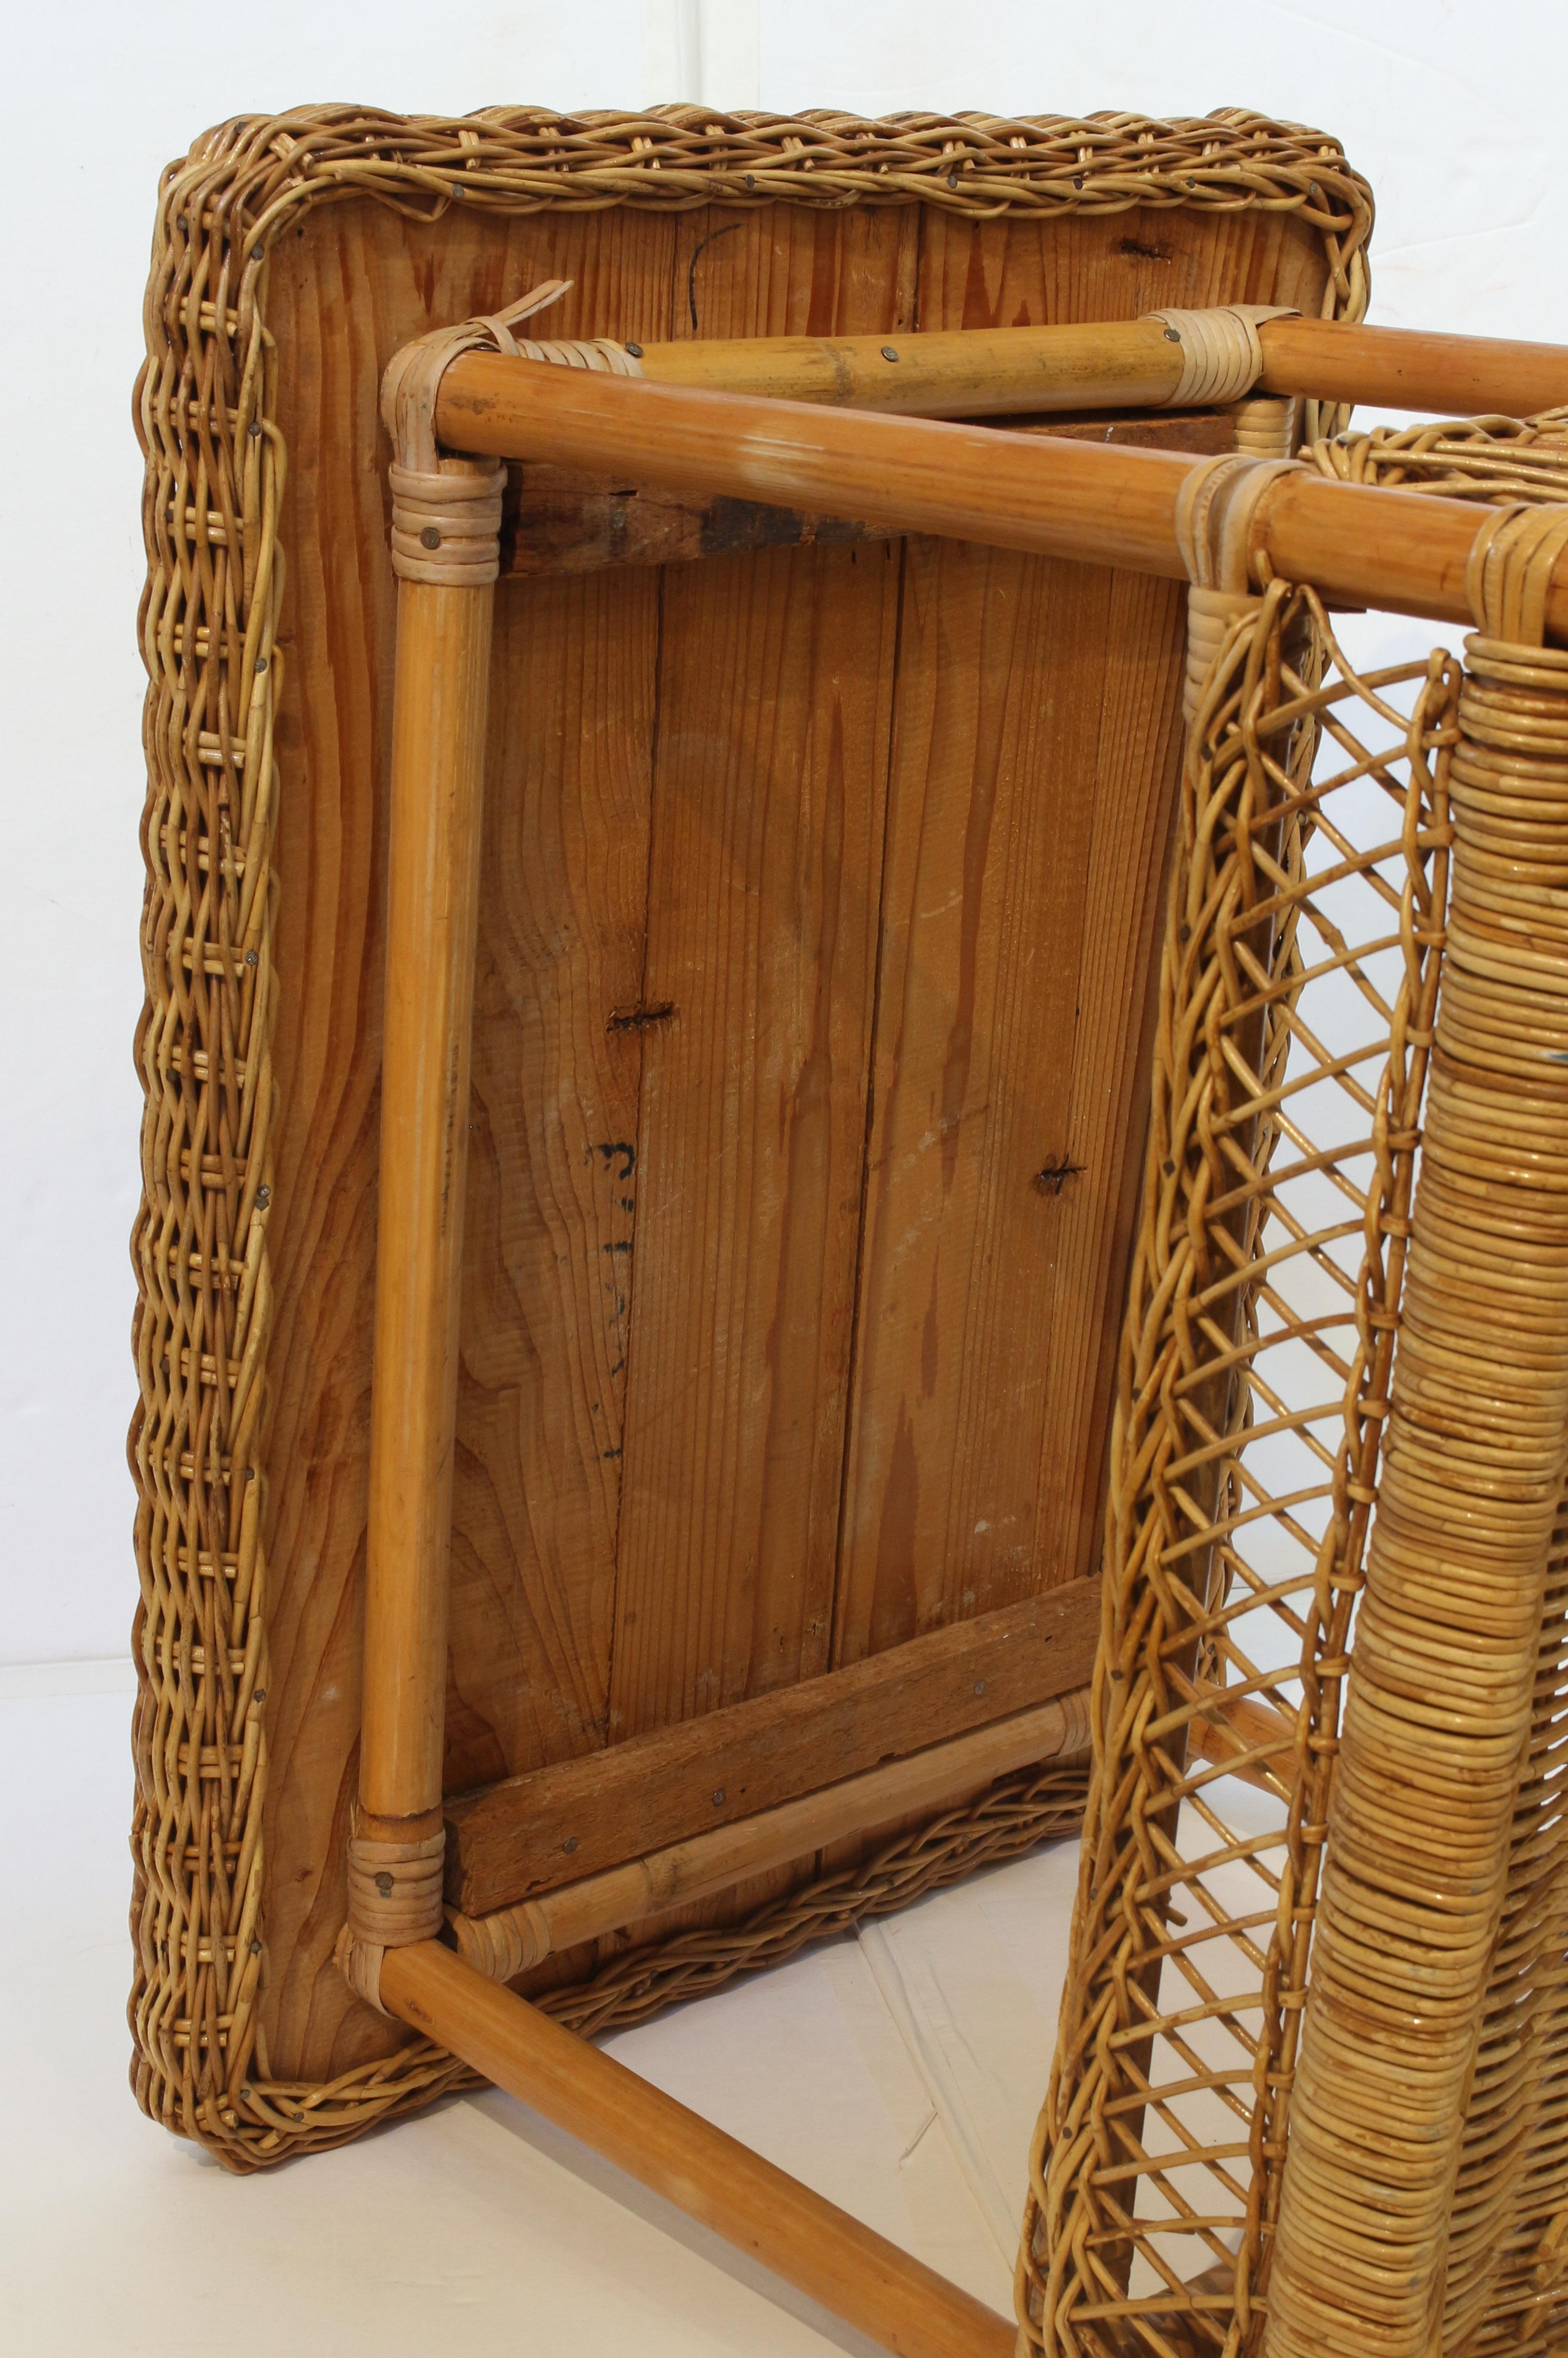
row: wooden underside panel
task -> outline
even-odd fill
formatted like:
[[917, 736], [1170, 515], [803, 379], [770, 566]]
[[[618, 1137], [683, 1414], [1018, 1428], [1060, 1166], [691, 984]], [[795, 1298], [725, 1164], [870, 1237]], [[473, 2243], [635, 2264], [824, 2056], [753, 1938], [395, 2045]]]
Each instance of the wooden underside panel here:
[[[965, 546], [915, 541], [908, 550], [889, 839], [871, 1145], [835, 1660], [843, 1662], [1089, 1571], [1102, 1437], [1076, 1410], [1093, 1406], [1125, 1279], [1124, 1147], [1141, 1068], [1152, 925], [1179, 749], [1180, 595], [1174, 586]], [[1108, 865], [1123, 889], [1114, 908], [1092, 884]]]
[[[665, 576], [646, 976], [639, 1214], [631, 1275], [633, 1303], [611, 1721], [612, 1741], [816, 1674], [828, 1660], [861, 1184], [899, 571], [896, 545], [782, 550], [677, 568]], [[676, 334], [857, 333], [905, 319], [914, 285], [916, 221], [778, 210], [762, 224], [708, 210], [682, 218], [677, 235]]]
[[784, 551], [685, 568], [667, 579], [644, 1009], [639, 1218], [629, 1282], [633, 1300], [611, 1730], [612, 1741], [780, 1686], [827, 1667], [865, 1126], [864, 1122], [900, 553], [885, 544], [862, 549]]
[[1062, 223], [1046, 218], [976, 220], [945, 212], [928, 212], [923, 222], [917, 311], [921, 329], [991, 328], [1135, 318], [1153, 309], [1246, 302], [1293, 307], [1317, 317], [1328, 273], [1318, 233], [1292, 212], [1240, 211], [1195, 214], [1146, 208]]
[[[1106, 1391], [1141, 1117], [1148, 965], [1171, 781], [1178, 622], [1173, 589], [950, 546], [816, 543], [687, 563], [510, 580], [499, 590], [481, 914], [454, 1531], [448, 1777], [452, 1791], [567, 1765], [618, 1737], [734, 1704], [1083, 1574], [1092, 1563]], [[546, 276], [577, 282], [543, 332], [641, 338], [753, 333], [852, 331], [1129, 314], [1155, 303], [1286, 299], [1317, 309], [1324, 265], [1315, 234], [1283, 216], [1130, 215], [1049, 224], [968, 223], [902, 210], [409, 219], [362, 200], [319, 209], [267, 265], [281, 428], [288, 454], [279, 789], [276, 1163], [265, 1541], [269, 1574], [266, 2068], [324, 2081], [397, 2042], [331, 1969], [356, 1751], [377, 1150], [384, 781], [395, 628], [377, 384], [394, 350], [428, 327], [498, 308]], [[1065, 1159], [1084, 1165], [1053, 1195], [1035, 1175]]]
[[465, 1236], [460, 1433], [451, 1570], [454, 1642], [447, 1711], [447, 1786], [458, 1790], [594, 1747], [604, 1739], [615, 1574], [628, 1320], [628, 1271], [636, 1202], [639, 1035], [613, 1020], [637, 1001], [643, 981], [658, 631], [658, 579], [649, 572], [507, 585], [497, 600]]

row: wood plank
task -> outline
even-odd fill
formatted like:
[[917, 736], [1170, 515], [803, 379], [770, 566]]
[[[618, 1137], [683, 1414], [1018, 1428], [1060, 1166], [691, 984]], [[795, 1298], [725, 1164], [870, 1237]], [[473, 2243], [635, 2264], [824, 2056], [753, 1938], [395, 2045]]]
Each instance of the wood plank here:
[[[656, 580], [628, 576], [579, 583], [512, 584], [498, 592], [474, 1053], [474, 1080], [452, 1562], [452, 1643], [448, 1692], [446, 1780], [449, 1789], [522, 1770], [601, 1744], [607, 1721], [626, 1348], [626, 1264], [637, 1198], [634, 1149], [642, 1041], [614, 1020], [638, 995], [643, 964], [659, 622]], [[514, 291], [551, 276], [576, 282], [549, 316], [559, 336], [651, 333], [668, 318], [675, 232], [589, 236], [560, 217], [510, 226], [511, 263], [491, 269]]]
[[[331, 1958], [343, 1906], [344, 1851], [357, 1747], [381, 1028], [384, 802], [395, 611], [378, 395], [381, 372], [399, 344], [430, 327], [494, 308], [547, 274], [577, 278], [562, 333], [665, 330], [674, 225], [631, 213], [421, 224], [365, 200], [317, 209], [269, 262], [268, 326], [277, 339], [279, 421], [289, 456], [281, 538], [287, 557], [278, 752], [275, 1172], [270, 1222], [274, 1293], [265, 1508], [270, 1682], [265, 1903], [272, 1970], [264, 2013], [266, 2069], [284, 2077], [324, 2081], [399, 2043], [400, 2030], [354, 2003]], [[506, 1336], [485, 1333], [487, 1309], [510, 1321], [505, 1275], [465, 1307], [464, 1356], [481, 1379], [460, 1404], [453, 1546], [460, 1563], [448, 1720], [477, 1776], [521, 1768], [600, 1736], [608, 1664], [612, 1504], [596, 1555], [574, 1540], [595, 1511], [579, 1457], [557, 1456], [546, 1418], [524, 1433], [525, 1399], [558, 1392], [569, 1356], [543, 1331], [551, 1310], [537, 1304], [507, 1427], [492, 1373]], [[493, 1017], [507, 1029], [528, 986], [524, 960], [504, 1011], [493, 981], [546, 891], [537, 879], [499, 879], [492, 861], [481, 895]], [[490, 808], [503, 811], [514, 784], [542, 793], [537, 753], [515, 732], [494, 742]], [[603, 1319], [596, 1234], [584, 1218], [578, 1325]], [[501, 1129], [510, 1204], [531, 1184], [516, 1120]], [[619, 583], [599, 625], [628, 661], [637, 638], [613, 603], [648, 591]], [[526, 1708], [510, 1649], [535, 1625], [546, 1635], [528, 1656]], [[593, 853], [586, 888], [612, 901], [621, 885]], [[493, 1141], [476, 1138], [479, 1192], [493, 1184]], [[481, 1019], [477, 1066], [506, 1058]], [[581, 1050], [557, 1025], [553, 1036], [571, 1076]], [[470, 1235], [497, 1222], [470, 1200]], [[602, 791], [606, 808], [628, 776], [621, 765]], [[607, 975], [601, 1024], [622, 984]], [[633, 707], [626, 736], [635, 745], [645, 721]], [[552, 1083], [538, 1075], [535, 1105], [551, 1101]], [[568, 745], [579, 778], [593, 758]], [[501, 602], [540, 594], [519, 584]], [[533, 1551], [514, 1546], [525, 1520]], [[594, 677], [586, 646], [573, 659]]]
[[1140, 208], [1112, 215], [982, 220], [931, 211], [924, 220], [915, 324], [922, 330], [992, 328], [1136, 318], [1150, 309], [1247, 302], [1295, 306], [1310, 316], [1318, 315], [1328, 273], [1318, 233], [1292, 213], [1239, 211], [1227, 214]]
[[[1003, 1716], [724, 1825], [715, 1826], [478, 1918], [450, 1908], [446, 1921], [460, 1954], [492, 1978], [511, 1982], [549, 1957], [616, 1934], [631, 1923], [688, 1903], [726, 1895], [752, 1876], [800, 1859], [830, 1842], [855, 1837], [901, 1818], [925, 1818], [1021, 1769], [1084, 1756], [1090, 1746], [1089, 1690], [1083, 1688]], [[1243, 1733], [1234, 1731], [1217, 1707], [1209, 1734], [1216, 1759], [1243, 1761], [1237, 1773], [1260, 1781]], [[1264, 1740], [1277, 1746], [1283, 1720], [1277, 1713]]]
[[481, 1915], [735, 1821], [1074, 1691], [1088, 1682], [1099, 1629], [1099, 1585], [1080, 1580], [979, 1618], [917, 1639], [869, 1660], [501, 1784], [447, 1801], [449, 1898], [467, 1915]]
[[[871, 1138], [833, 1660], [841, 1663], [1092, 1569], [1098, 1548], [1105, 1431], [1144, 1116], [1155, 936], [1180, 755], [1181, 593], [1175, 585], [951, 545], [911, 542], [906, 557], [894, 761], [889, 810]], [[1273, 297], [1314, 298], [1298, 245], [1256, 219], [1222, 234], [1190, 219], [1130, 216], [1069, 224], [926, 222], [918, 303], [923, 330], [1131, 316], [1151, 305]], [[1148, 419], [1147, 442], [1190, 448], [1188, 421]]]
[[[610, 1733], [612, 1741], [812, 1675], [827, 1662], [859, 1216], [899, 568], [895, 546], [782, 549], [675, 571], [665, 578], [648, 936], [639, 1174]], [[914, 232], [868, 213], [828, 215], [779, 208], [761, 216], [683, 215], [676, 272], [707, 333], [823, 332], [903, 319], [911, 277]]]
[[[291, 458], [282, 535], [288, 559], [279, 730], [276, 1163], [271, 1219], [275, 1298], [265, 1505], [270, 1679], [265, 1908], [273, 1971], [264, 2015], [270, 2071], [324, 2081], [396, 2043], [396, 2028], [353, 2004], [330, 1960], [341, 1913], [342, 1853], [359, 1724], [359, 1636], [381, 987], [382, 820], [393, 611], [376, 395], [381, 369], [399, 342], [436, 323], [496, 308], [546, 275], [577, 280], [551, 333], [667, 336], [697, 243], [735, 215], [458, 216], [427, 226], [360, 200], [317, 210], [269, 262], [268, 326], [278, 340], [280, 421]], [[488, 1271], [469, 1255], [457, 1486], [449, 1773], [457, 1782], [524, 1770], [601, 1742], [606, 1732], [617, 1460], [590, 1453], [601, 1388], [562, 1399], [559, 1368], [575, 1364], [580, 1388], [601, 1373], [608, 1330], [598, 1246], [625, 1240], [604, 1174], [565, 1172], [549, 1141], [554, 1069], [583, 1141], [610, 1144], [615, 1088], [633, 1093], [647, 1033], [609, 1027], [641, 1003], [637, 893], [626, 873], [600, 874], [580, 845], [556, 873], [526, 876], [551, 795], [565, 826], [581, 792], [599, 843], [630, 821], [635, 770], [561, 733], [547, 763], [524, 730], [520, 668], [514, 726], [497, 745], [490, 794], [526, 774], [504, 857], [489, 864], [481, 910], [487, 960], [468, 1223], [495, 1245]], [[698, 255], [695, 288], [707, 331], [752, 275], [758, 330], [849, 327], [855, 275], [884, 270], [897, 323], [913, 325], [914, 247], [945, 247], [957, 230], [908, 211], [850, 217], [780, 210]], [[629, 698], [628, 738], [646, 748], [645, 705], [605, 668], [611, 642], [629, 664], [649, 630], [634, 602], [597, 608], [581, 673], [605, 705]], [[566, 623], [522, 604], [506, 672], [529, 665], [537, 708], [564, 715], [565, 679], [546, 650], [565, 644]], [[1230, 269], [1249, 235], [1322, 265], [1296, 230], [1159, 215], [1146, 228], [1178, 252], [1219, 240]], [[1028, 299], [1027, 266], [996, 277], [992, 228], [943, 267], [961, 287], [972, 279], [978, 318]], [[1212, 300], [1243, 291], [1184, 262], [1182, 283], [1154, 263], [1121, 313], [1154, 302]], [[1140, 227], [1135, 214], [1072, 228], [1067, 243], [1079, 256]], [[581, 990], [589, 968], [602, 978], [602, 1035], [590, 1035]], [[605, 584], [517, 584], [501, 602], [596, 590]], [[593, 936], [585, 947], [564, 942], [587, 912]], [[563, 1004], [549, 1013], [539, 996], [553, 973]], [[1258, 299], [1275, 291], [1242, 255]], [[555, 1321], [568, 1321], [577, 1346], [550, 1340]]]
[[446, 1787], [460, 1789], [596, 1747], [604, 1738], [614, 1585], [628, 1303], [626, 1271], [634, 1219], [641, 1033], [616, 1020], [638, 998], [643, 978], [658, 611], [657, 577], [643, 572], [512, 584], [499, 594], [476, 1003], [460, 1424], [461, 1445], [451, 1564], [453, 1648], [446, 1723]]
[[644, 1032], [640, 1172], [611, 1740], [791, 1682], [827, 1665], [857, 1244], [898, 570], [896, 549], [876, 546], [722, 559], [667, 579]]
[[890, 814], [873, 1135], [835, 1660], [848, 1660], [1091, 1568], [1104, 1428], [1104, 1375], [1113, 1353], [1140, 1137], [1152, 947], [1179, 758], [1180, 592], [1173, 585], [936, 543], [915, 544], [907, 556], [898, 740]]

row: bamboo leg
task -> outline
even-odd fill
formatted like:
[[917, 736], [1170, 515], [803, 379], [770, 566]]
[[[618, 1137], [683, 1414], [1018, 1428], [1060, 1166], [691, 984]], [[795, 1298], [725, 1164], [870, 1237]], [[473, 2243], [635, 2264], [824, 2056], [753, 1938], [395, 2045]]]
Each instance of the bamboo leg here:
[[439, 1808], [446, 1644], [446, 1576], [455, 1406], [459, 1263], [460, 1256], [485, 719], [493, 591], [407, 583], [401, 585], [394, 730], [364, 1697], [360, 1800], [367, 1813], [403, 1821]]
[[901, 2358], [1014, 2358], [1016, 2328], [979, 2301], [505, 1989], [487, 1980], [438, 1942], [422, 1942], [386, 1952], [381, 1991], [386, 2008], [869, 2336]]
[[414, 476], [395, 469], [394, 555], [400, 575], [391, 792], [388, 909], [360, 1807], [350, 1855], [350, 1918], [359, 1987], [373, 1999], [380, 1952], [389, 1944], [429, 1937], [441, 1924], [443, 1717], [447, 1647], [447, 1585], [480, 838], [500, 472], [449, 461], [439, 473]]

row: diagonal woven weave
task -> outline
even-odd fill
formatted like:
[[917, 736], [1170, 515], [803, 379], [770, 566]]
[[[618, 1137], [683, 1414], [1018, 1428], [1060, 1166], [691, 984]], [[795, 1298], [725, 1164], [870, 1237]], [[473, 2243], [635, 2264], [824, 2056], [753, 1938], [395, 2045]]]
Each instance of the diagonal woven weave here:
[[[1026, 2342], [1052, 2354], [1212, 2350], [1276, 2358], [1547, 2351], [1564, 2325], [1564, 1928], [1568, 1919], [1563, 1493], [1568, 1443], [1565, 959], [1558, 909], [1568, 840], [1568, 657], [1540, 649], [1542, 562], [1568, 534], [1561, 418], [1521, 426], [1498, 418], [1318, 446], [1325, 472], [1465, 492], [1503, 508], [1481, 534], [1470, 591], [1481, 623], [1462, 677], [1451, 656], [1357, 677], [1311, 592], [1277, 584], [1235, 616], [1210, 671], [1191, 738], [1165, 967], [1142, 1238], [1129, 1312], [1113, 1458], [1095, 1756], [1069, 1990], [1036, 2159], [1018, 2286]], [[1251, 1789], [1190, 1760], [1217, 1685], [1274, 1706], [1283, 1747], [1240, 1757]]]

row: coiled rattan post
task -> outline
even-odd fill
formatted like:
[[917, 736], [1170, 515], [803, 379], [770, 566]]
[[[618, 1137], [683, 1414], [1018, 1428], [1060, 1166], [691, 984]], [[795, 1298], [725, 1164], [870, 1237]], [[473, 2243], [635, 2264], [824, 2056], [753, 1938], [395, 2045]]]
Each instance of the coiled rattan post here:
[[1243, 400], [1236, 413], [1236, 449], [1238, 454], [1260, 459], [1289, 459], [1295, 455], [1299, 427], [1300, 402], [1295, 397], [1260, 396]]
[[1500, 510], [1479, 533], [1468, 586], [1476, 615], [1450, 780], [1455, 838], [1448, 942], [1376, 1522], [1350, 1667], [1269, 2298], [1266, 2358], [1361, 2358], [1373, 2331], [1381, 2358], [1463, 2352], [1483, 2314], [1526, 2148], [1523, 2136], [1504, 2137], [1478, 2084], [1518, 2042], [1523, 1981], [1510, 1970], [1503, 2011], [1517, 2014], [1488, 2057], [1485, 2039], [1539, 1667], [1547, 1567], [1568, 1466], [1568, 653], [1544, 650], [1545, 582], [1568, 537], [1562, 509]]

